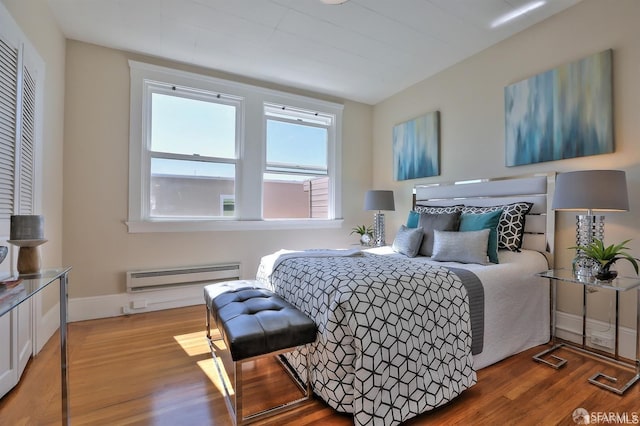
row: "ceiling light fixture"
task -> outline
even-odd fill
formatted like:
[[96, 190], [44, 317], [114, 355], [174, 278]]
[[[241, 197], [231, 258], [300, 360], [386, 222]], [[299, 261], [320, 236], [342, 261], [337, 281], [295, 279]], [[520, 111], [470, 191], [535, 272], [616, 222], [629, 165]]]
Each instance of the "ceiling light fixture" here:
[[491, 28], [495, 28], [504, 24], [510, 21], [542, 6], [547, 3], [544, 1], [534, 1], [536, 2], [529, 3], [498, 18], [491, 23]]
[[331, 5], [337, 5], [342, 4], [348, 1], [349, 0], [321, 0], [323, 3]]

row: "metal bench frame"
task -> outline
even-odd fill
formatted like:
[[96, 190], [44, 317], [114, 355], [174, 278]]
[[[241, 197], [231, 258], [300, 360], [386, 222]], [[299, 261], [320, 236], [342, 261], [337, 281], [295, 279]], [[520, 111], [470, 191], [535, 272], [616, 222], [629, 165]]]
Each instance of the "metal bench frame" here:
[[[249, 424], [294, 408], [310, 400], [313, 396], [310, 378], [310, 361], [308, 345], [297, 346], [263, 354], [233, 362], [234, 381], [233, 385], [234, 391], [233, 397], [225, 379], [226, 367], [223, 357], [225, 354], [230, 361], [231, 359], [229, 348], [222, 350], [216, 346], [211, 335], [211, 321], [212, 317], [209, 305], [205, 303], [206, 309], [206, 335], [215, 366], [225, 392], [225, 403], [233, 421], [236, 426]], [[302, 397], [243, 417], [243, 401], [242, 368], [244, 363], [270, 356], [276, 356], [283, 368], [303, 393]], [[295, 350], [299, 349], [305, 353], [306, 372], [305, 383], [301, 383], [299, 379], [281, 359], [279, 355]], [[214, 319], [214, 327], [218, 329], [224, 339], [224, 330], [216, 324]], [[225, 371], [221, 371], [220, 364]]]

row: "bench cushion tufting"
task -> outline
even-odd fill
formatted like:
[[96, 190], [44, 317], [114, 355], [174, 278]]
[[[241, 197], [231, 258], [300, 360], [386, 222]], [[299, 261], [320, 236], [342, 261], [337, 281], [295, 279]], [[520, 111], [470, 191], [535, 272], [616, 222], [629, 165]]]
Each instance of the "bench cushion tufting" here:
[[226, 292], [239, 290], [245, 288], [265, 288], [263, 283], [257, 280], [233, 280], [231, 281], [224, 281], [208, 285], [204, 287], [204, 297], [206, 305], [210, 307], [213, 299], [219, 295]]
[[[233, 360], [237, 361], [313, 342], [316, 338], [316, 326], [314, 322], [288, 302], [269, 290], [263, 288], [247, 287], [247, 283], [238, 282], [221, 292], [212, 285], [205, 287], [205, 299], [218, 326], [222, 328], [225, 341], [230, 351]], [[211, 291], [207, 292], [209, 287]]]

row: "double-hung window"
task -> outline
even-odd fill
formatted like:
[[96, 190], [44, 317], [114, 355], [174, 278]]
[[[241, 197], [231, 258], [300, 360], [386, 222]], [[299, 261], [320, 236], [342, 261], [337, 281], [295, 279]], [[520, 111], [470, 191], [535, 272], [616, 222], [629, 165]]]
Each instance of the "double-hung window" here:
[[340, 143], [342, 105], [230, 81], [130, 61], [131, 73], [130, 166], [129, 183], [129, 232], [267, 229], [277, 229], [340, 226], [341, 213], [340, 192]]
[[282, 218], [309, 218], [329, 219], [329, 190], [330, 180], [328, 164], [328, 154], [329, 136], [333, 121], [333, 116], [294, 108], [270, 104], [265, 104], [266, 150], [266, 160], [263, 178], [263, 219]]
[[233, 216], [233, 211], [225, 201], [234, 198], [237, 156], [237, 123], [241, 104], [238, 99], [202, 90], [195, 90], [154, 82], [146, 82], [148, 108], [147, 136], [144, 163], [149, 165], [148, 219], [209, 219]]

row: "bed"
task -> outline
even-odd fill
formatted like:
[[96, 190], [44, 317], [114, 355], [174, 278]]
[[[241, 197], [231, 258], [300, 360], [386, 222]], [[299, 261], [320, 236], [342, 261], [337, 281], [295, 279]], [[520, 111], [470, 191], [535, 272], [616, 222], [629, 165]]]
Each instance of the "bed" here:
[[[550, 174], [508, 179], [468, 182], [464, 184], [416, 186], [412, 212], [421, 211], [420, 219], [431, 220], [441, 212], [466, 208], [463, 222], [483, 216], [495, 218], [494, 230], [473, 230], [462, 232], [434, 229], [430, 238], [434, 244], [430, 256], [409, 257], [396, 243], [403, 234], [426, 232], [427, 227], [409, 226], [413, 212], [399, 231], [393, 246], [364, 250], [312, 250], [300, 252], [281, 251], [262, 258], [256, 278], [315, 320], [318, 327], [318, 339], [311, 349], [311, 376], [314, 392], [337, 411], [354, 414], [355, 425], [394, 425], [447, 403], [477, 382], [477, 370], [534, 346], [546, 343], [549, 338], [549, 291], [547, 282], [535, 276], [536, 272], [548, 269], [553, 237], [553, 219], [547, 210], [554, 179]], [[484, 242], [485, 260], [489, 233], [499, 231], [504, 236], [494, 254], [496, 263], [462, 263], [455, 261], [460, 253], [473, 252], [471, 239]], [[511, 223], [502, 223], [509, 206], [526, 203], [519, 237], [513, 247]], [[294, 368], [302, 373], [302, 355], [294, 353], [287, 360]], [[456, 249], [445, 255], [447, 244], [460, 244], [464, 237], [464, 250]]]

